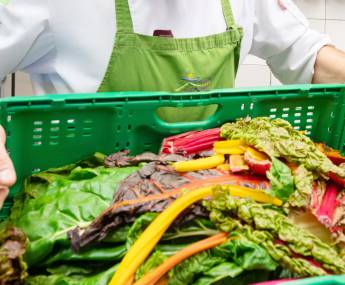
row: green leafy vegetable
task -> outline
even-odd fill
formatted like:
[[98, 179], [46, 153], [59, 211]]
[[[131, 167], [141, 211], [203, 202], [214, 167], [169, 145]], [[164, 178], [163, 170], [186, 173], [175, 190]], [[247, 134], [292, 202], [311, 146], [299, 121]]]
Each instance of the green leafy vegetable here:
[[301, 207], [305, 207], [309, 205], [310, 199], [313, 189], [314, 176], [312, 172], [308, 170], [302, 165], [300, 165], [294, 172], [294, 179], [296, 190], [289, 198], [288, 202], [287, 204], [293, 207], [299, 208]]
[[[77, 253], [72, 251], [66, 233], [76, 226], [83, 227], [98, 216], [111, 202], [119, 182], [138, 169], [137, 167], [115, 168], [105, 168], [101, 166], [103, 157], [99, 155], [90, 160], [36, 174], [26, 181], [24, 192], [17, 200], [11, 215], [11, 223], [23, 229], [28, 237], [28, 249], [24, 259], [29, 263], [31, 276], [26, 281], [27, 285], [49, 285], [73, 284], [89, 285], [94, 284], [107, 285], [117, 266], [113, 265], [120, 261], [130, 247], [157, 215], [156, 213], [146, 213], [137, 218], [132, 225], [126, 225], [112, 232], [95, 247], [89, 247]], [[267, 280], [276, 273], [278, 264], [304, 276], [325, 274], [325, 269], [335, 273], [343, 273], [344, 264], [338, 260], [337, 252], [330, 260], [330, 254], [334, 254], [331, 248], [298, 230], [286, 221], [285, 216], [273, 207], [263, 206], [248, 200], [238, 199], [236, 201], [220, 194], [214, 202], [209, 202], [212, 220], [198, 218], [183, 225], [172, 226], [155, 249], [154, 253], [149, 257], [136, 273], [136, 280], [163, 262], [165, 258], [175, 253], [202, 236], [214, 235], [218, 227], [234, 232], [234, 238], [221, 245], [193, 256], [184, 261], [169, 272], [169, 284], [195, 284], [199, 285], [228, 284], [244, 285], [251, 282]], [[293, 181], [301, 191], [305, 181], [299, 172], [295, 173], [294, 182], [290, 171], [285, 164], [274, 158], [270, 174], [273, 194], [281, 199], [287, 200], [293, 191]], [[320, 262], [324, 269], [312, 265], [306, 260], [295, 255], [311, 257]], [[277, 238], [286, 244], [275, 244]]]
[[266, 173], [267, 177], [270, 181], [272, 189], [271, 190], [271, 194], [276, 197], [282, 200], [282, 201], [286, 201], [294, 191], [294, 182], [292, 174], [290, 168], [278, 159], [272, 156], [272, 164], [269, 172]]
[[213, 284], [227, 278], [231, 278], [231, 279], [240, 275], [243, 271], [241, 267], [234, 263], [230, 262], [224, 262], [214, 267], [213, 267], [202, 274], [202, 277], [201, 277], [191, 284], [202, 285], [206, 285]]
[[208, 219], [202, 218], [196, 218], [191, 221], [187, 223], [182, 226], [177, 227], [173, 227], [167, 232], [166, 232], [162, 238], [164, 241], [169, 240], [183, 239], [186, 240], [189, 238], [200, 236], [211, 236], [216, 234], [219, 232], [216, 228], [214, 224]]
[[[10, 219], [11, 223], [20, 228], [24, 231], [30, 242], [25, 257], [25, 259], [30, 266], [34, 266], [43, 262], [49, 255], [62, 246], [69, 246], [69, 242], [67, 238], [67, 232], [77, 226], [84, 226], [96, 218], [110, 204], [119, 182], [138, 169], [137, 167], [117, 168], [106, 168], [102, 167], [90, 168], [84, 168], [79, 164], [52, 170], [35, 175], [26, 181], [24, 191], [24, 195], [16, 201]], [[82, 165], [93, 165], [92, 161], [83, 162]]]
[[128, 233], [131, 227], [130, 225], [125, 225], [121, 227], [112, 232], [111, 232], [101, 241], [104, 243], [123, 243], [127, 241], [127, 239]]
[[341, 177], [345, 178], [345, 170], [335, 165], [318, 149], [310, 138], [302, 134], [296, 130], [286, 121], [282, 119], [272, 119], [265, 117], [260, 117], [252, 119], [242, 119], [238, 120], [234, 123], [230, 123], [226, 124], [221, 127], [221, 137], [228, 139], [238, 139], [243, 140], [246, 144], [254, 146], [259, 150], [264, 152], [274, 157], [282, 157], [299, 165], [303, 165], [310, 171], [320, 172], [326, 174], [331, 171], [335, 173]]
[[176, 285], [193, 284], [193, 280], [196, 280], [198, 275], [202, 277], [203, 273], [222, 263], [226, 262], [225, 258], [217, 256], [212, 256], [209, 251], [205, 251], [193, 256], [190, 258], [179, 264], [175, 267], [169, 272], [169, 280], [168, 285]]
[[150, 272], [161, 264], [167, 257], [167, 256], [160, 251], [158, 250], [156, 250], [145, 262], [137, 271], [135, 276], [135, 280], [138, 280], [146, 274]]
[[[321, 275], [326, 274], [325, 270], [337, 274], [341, 274], [345, 273], [345, 262], [338, 254], [335, 248], [323, 242], [316, 237], [304, 230], [296, 226], [283, 214], [272, 209], [265, 208], [263, 205], [247, 199], [236, 199], [232, 197], [219, 186], [215, 191], [214, 199], [205, 204], [211, 212], [210, 217], [213, 222], [222, 230], [228, 232], [236, 232], [238, 236], [244, 237], [249, 240], [264, 247], [270, 253], [271, 257], [281, 265], [303, 276]], [[319, 262], [322, 267], [310, 263], [306, 258], [311, 258], [317, 262]], [[282, 241], [277, 244], [277, 240]]]
[[96, 285], [94, 284], [101, 285], [107, 285], [111, 277], [115, 273], [118, 264], [105, 271], [102, 271], [97, 273], [93, 273], [85, 274], [86, 273], [84, 268], [72, 268], [75, 270], [68, 270], [64, 272], [61, 270], [56, 271], [52, 271], [56, 274], [48, 275], [39, 275], [27, 278], [24, 285]]
[[152, 213], [148, 212], [150, 213], [146, 213], [137, 218], [131, 227], [128, 233], [127, 238], [127, 246], [128, 248], [134, 244], [134, 243], [142, 233], [145, 229], [155, 218], [158, 214], [156, 213]]
[[59, 250], [55, 251], [46, 259], [39, 266], [48, 266], [55, 263], [60, 262], [79, 262], [83, 261], [106, 262], [113, 262], [122, 258], [126, 254], [127, 250], [127, 247], [124, 243], [119, 245], [104, 245], [100, 247], [90, 248], [78, 253], [74, 253], [70, 247], [68, 246]]
[[230, 277], [225, 278], [215, 282], [216, 278], [212, 280], [212, 276], [211, 278], [205, 277], [206, 278], [201, 278], [197, 281], [196, 285], [207, 285], [211, 284], [220, 285], [246, 285], [269, 280], [271, 275], [269, 271], [257, 270], [253, 271], [246, 271], [234, 278]]
[[207, 251], [195, 255], [178, 265], [172, 270], [169, 273], [169, 285], [195, 284], [204, 285], [217, 283], [228, 278], [234, 278], [246, 271], [258, 270], [273, 271], [277, 268], [276, 262], [272, 259], [264, 248], [246, 239], [233, 239], [235, 240], [230, 240], [223, 244]]
[[265, 270], [272, 271], [277, 268], [277, 264], [270, 256], [265, 249], [258, 244], [255, 243], [243, 238], [235, 238], [211, 250], [214, 255], [226, 257], [228, 261], [229, 260], [233, 260], [236, 264], [246, 270]]

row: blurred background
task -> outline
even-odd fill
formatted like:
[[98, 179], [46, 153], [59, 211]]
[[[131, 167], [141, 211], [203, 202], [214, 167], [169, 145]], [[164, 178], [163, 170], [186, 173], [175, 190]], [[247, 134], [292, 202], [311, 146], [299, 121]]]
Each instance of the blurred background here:
[[[336, 46], [341, 49], [345, 50], [345, 0], [293, 0], [309, 20], [312, 28], [329, 35]], [[272, 74], [263, 60], [253, 56], [248, 56], [244, 63], [240, 66], [236, 82], [236, 87], [257, 86], [262, 86], [279, 85], [280, 83]], [[33, 93], [30, 81], [27, 75], [19, 71], [15, 76], [15, 96], [32, 95]], [[12, 79], [10, 75], [1, 89], [0, 97], [7, 97], [12, 95]]]

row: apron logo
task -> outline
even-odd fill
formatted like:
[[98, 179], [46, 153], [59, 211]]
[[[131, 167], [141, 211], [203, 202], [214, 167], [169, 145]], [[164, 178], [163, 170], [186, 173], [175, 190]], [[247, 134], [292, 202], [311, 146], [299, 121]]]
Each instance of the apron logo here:
[[202, 79], [199, 77], [193, 75], [195, 74], [191, 73], [186, 74], [188, 75], [182, 77], [181, 80], [183, 81], [183, 85], [176, 89], [175, 92], [189, 92], [202, 91], [206, 91], [209, 89], [211, 82], [210, 80], [206, 79]]

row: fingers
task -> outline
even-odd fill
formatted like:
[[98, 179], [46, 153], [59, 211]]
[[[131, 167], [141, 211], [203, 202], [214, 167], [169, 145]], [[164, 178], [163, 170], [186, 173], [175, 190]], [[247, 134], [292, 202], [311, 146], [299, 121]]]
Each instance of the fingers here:
[[0, 125], [0, 190], [11, 186], [15, 183], [16, 179], [16, 176], [12, 161], [11, 160], [6, 150], [5, 146], [5, 142], [6, 138], [5, 133], [2, 127]]

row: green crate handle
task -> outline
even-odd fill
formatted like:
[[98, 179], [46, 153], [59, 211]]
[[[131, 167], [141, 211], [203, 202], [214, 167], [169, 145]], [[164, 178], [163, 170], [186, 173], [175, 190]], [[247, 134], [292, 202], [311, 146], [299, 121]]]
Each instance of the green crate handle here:
[[202, 120], [194, 121], [183, 122], [169, 123], [159, 118], [160, 117], [156, 114], [154, 115], [154, 119], [155, 123], [159, 129], [167, 131], [172, 131], [177, 129], [182, 132], [187, 131], [199, 129], [207, 129], [212, 127], [216, 125], [218, 120], [221, 116], [224, 109], [218, 106], [218, 109], [212, 114], [206, 118]]
[[188, 122], [174, 123], [167, 123], [161, 120], [156, 120], [157, 124], [160, 129], [170, 130], [174, 131], [177, 130], [182, 132], [199, 129], [204, 129], [211, 128], [209, 127], [215, 125], [215, 120], [209, 118], [209, 119], [201, 121]]

